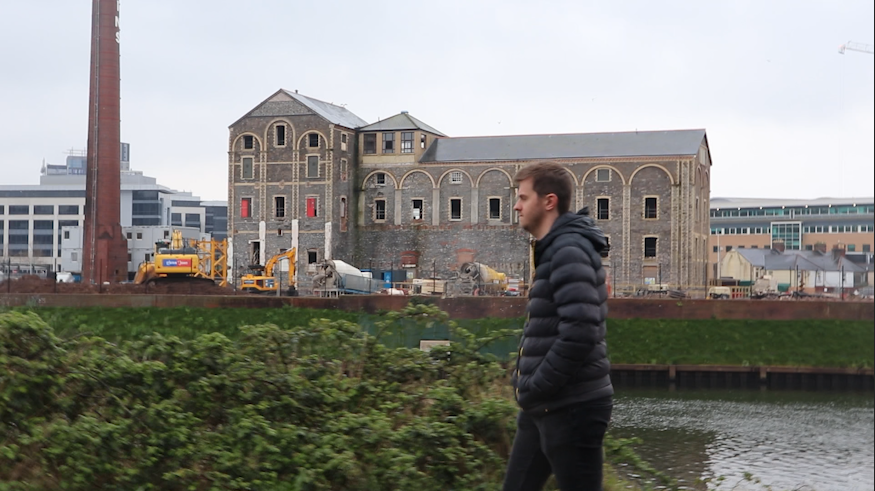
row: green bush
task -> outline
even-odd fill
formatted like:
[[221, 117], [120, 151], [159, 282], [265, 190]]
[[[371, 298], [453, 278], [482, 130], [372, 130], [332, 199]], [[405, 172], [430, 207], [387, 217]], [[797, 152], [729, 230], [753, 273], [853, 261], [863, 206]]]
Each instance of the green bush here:
[[0, 313], [0, 449], [0, 490], [69, 489], [167, 490], [256, 489], [283, 490], [498, 489], [514, 427], [515, 405], [505, 398], [492, 396], [489, 389], [506, 374], [493, 357], [479, 354], [476, 348], [484, 342], [452, 324], [441, 311], [429, 306], [411, 306], [402, 312], [390, 313], [374, 326], [380, 333], [413, 321], [424, 329], [437, 322], [448, 325], [459, 342], [428, 353], [415, 349], [386, 347], [354, 323], [313, 319], [308, 325], [282, 329], [271, 323], [240, 327], [235, 340], [219, 332], [201, 334], [190, 339], [155, 333], [116, 345], [98, 337], [84, 335], [63, 340], [36, 314], [19, 312]]

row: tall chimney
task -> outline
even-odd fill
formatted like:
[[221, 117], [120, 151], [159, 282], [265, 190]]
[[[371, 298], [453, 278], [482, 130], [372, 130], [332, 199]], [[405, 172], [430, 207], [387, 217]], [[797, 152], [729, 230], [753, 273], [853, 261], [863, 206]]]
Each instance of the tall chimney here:
[[119, 282], [127, 279], [127, 243], [120, 225], [120, 62], [119, 35], [119, 0], [92, 0], [92, 23], [88, 137], [87, 150], [86, 191], [83, 243], [82, 280], [87, 283]]
[[833, 247], [832, 251], [833, 259], [837, 261], [840, 258], [845, 256], [845, 254], [846, 250], [844, 245], [840, 244]]
[[827, 247], [826, 243], [822, 242], [816, 242], [813, 247], [814, 251], [816, 251], [822, 254], [826, 254], [827, 252]]
[[775, 239], [772, 243], [772, 250], [776, 251], [779, 253], [783, 253], [785, 250], [785, 244], [783, 240], [781, 239]]

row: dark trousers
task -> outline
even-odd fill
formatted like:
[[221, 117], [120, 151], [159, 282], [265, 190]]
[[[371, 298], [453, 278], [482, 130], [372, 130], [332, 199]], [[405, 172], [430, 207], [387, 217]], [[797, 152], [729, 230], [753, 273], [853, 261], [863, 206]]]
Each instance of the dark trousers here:
[[574, 404], [557, 410], [535, 415], [520, 412], [518, 416], [518, 426], [502, 491], [537, 491], [541, 489], [551, 474], [555, 475], [557, 483], [562, 491], [602, 491], [603, 441], [611, 415], [613, 405], [611, 396], [597, 400]]

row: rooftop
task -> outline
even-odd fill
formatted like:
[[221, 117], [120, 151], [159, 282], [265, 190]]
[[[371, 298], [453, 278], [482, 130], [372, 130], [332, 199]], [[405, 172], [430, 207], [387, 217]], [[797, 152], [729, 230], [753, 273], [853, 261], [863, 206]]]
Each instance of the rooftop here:
[[706, 139], [705, 129], [687, 130], [602, 133], [563, 134], [444, 138], [435, 140], [422, 157], [421, 162], [504, 161], [546, 159], [660, 156], [681, 156], [696, 155]]

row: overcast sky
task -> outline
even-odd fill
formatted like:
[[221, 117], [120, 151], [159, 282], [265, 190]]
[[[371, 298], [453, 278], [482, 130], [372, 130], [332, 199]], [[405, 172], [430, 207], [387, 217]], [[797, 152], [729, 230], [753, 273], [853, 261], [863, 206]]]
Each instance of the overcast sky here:
[[[280, 88], [342, 105], [370, 123], [405, 110], [450, 136], [563, 133], [706, 128], [713, 158], [712, 196], [796, 198], [873, 196], [875, 185], [875, 56], [857, 52], [838, 53], [838, 46], [848, 41], [875, 44], [873, 1], [558, 1], [478, 0], [417, 3], [409, 1], [121, 0], [122, 140], [131, 144], [131, 166], [171, 188], [191, 191], [205, 199], [227, 199], [228, 126]], [[42, 161], [62, 165], [68, 151], [86, 147], [91, 2], [86, 0], [5, 1], [0, 13], [0, 141], [5, 156], [0, 164], [0, 184], [37, 184]]]

